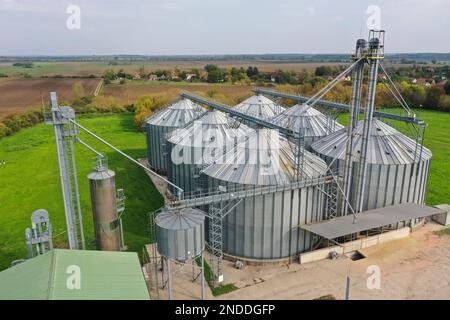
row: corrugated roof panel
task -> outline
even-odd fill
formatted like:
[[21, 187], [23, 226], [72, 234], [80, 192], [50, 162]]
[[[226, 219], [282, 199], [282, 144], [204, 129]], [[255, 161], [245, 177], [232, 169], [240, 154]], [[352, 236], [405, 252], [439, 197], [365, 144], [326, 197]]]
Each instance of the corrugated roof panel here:
[[326, 116], [319, 111], [304, 104], [298, 104], [287, 109], [273, 119], [273, 122], [279, 125], [298, 132], [302, 130], [305, 137], [322, 137], [345, 127], [333, 120], [329, 126], [328, 122], [329, 122]]
[[149, 117], [146, 121], [148, 124], [156, 126], [175, 127], [177, 128], [182, 127], [205, 111], [201, 106], [187, 99], [182, 99], [171, 105], [163, 109]]
[[[368, 151], [368, 164], [380, 164], [384, 165], [397, 164], [409, 164], [414, 162], [414, 154], [416, 142], [385, 123], [377, 119], [373, 119]], [[336, 132], [313, 143], [311, 146], [314, 151], [322, 155], [332, 158], [336, 158], [342, 160], [345, 158], [345, 151], [347, 143], [347, 129], [344, 128]], [[358, 162], [362, 145], [362, 139], [363, 125], [364, 121], [360, 121], [356, 128], [354, 138], [354, 150], [352, 154], [353, 161]], [[432, 156], [431, 151], [423, 146], [422, 155], [422, 160], [429, 160]]]
[[[43, 255], [38, 256], [13, 267], [0, 272], [0, 299], [31, 299], [41, 300], [54, 299], [59, 300], [98, 299], [107, 300], [122, 299], [150, 299], [137, 254], [133, 252], [116, 252], [55, 249]], [[70, 266], [78, 266], [80, 271], [80, 290], [67, 288], [68, 271]]]
[[[226, 154], [219, 158], [212, 164], [203, 170], [203, 173], [216, 179], [233, 183], [245, 185], [279, 185], [288, 184], [296, 180], [294, 167], [295, 163], [294, 153], [289, 142], [274, 130], [266, 129], [260, 129], [251, 133], [244, 141], [227, 153], [236, 154], [239, 161], [229, 161], [235, 159]], [[304, 151], [304, 159], [305, 163], [301, 175], [303, 178], [310, 177], [316, 177], [325, 173], [327, 166], [323, 160], [307, 151]], [[264, 154], [264, 158], [259, 156]]]
[[234, 109], [241, 112], [246, 114], [263, 120], [267, 120], [271, 119], [285, 110], [285, 108], [277, 104], [268, 98], [262, 95], [255, 95], [250, 97], [234, 107]]
[[[229, 119], [226, 115], [219, 111], [215, 110], [209, 110], [197, 120], [182, 128], [173, 131], [168, 138], [169, 142], [180, 146], [193, 147], [197, 147], [201, 148], [206, 147], [211, 143], [211, 147], [215, 147], [224, 146], [228, 144], [233, 145], [235, 140], [240, 141], [253, 130], [243, 124], [239, 124], [235, 127], [236, 123], [233, 119]], [[214, 141], [210, 140], [213, 136]]]

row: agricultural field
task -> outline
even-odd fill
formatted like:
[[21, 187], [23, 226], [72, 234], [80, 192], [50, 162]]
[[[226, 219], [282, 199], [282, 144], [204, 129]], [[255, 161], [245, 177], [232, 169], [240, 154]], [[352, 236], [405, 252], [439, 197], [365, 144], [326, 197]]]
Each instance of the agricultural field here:
[[[145, 71], [152, 72], [159, 70], [169, 70], [178, 69], [181, 71], [188, 71], [194, 68], [202, 70], [207, 64], [213, 64], [225, 69], [229, 69], [233, 67], [245, 69], [250, 66], [256, 66], [262, 72], [274, 72], [278, 70], [293, 71], [299, 72], [305, 70], [313, 73], [318, 66], [336, 66], [345, 65], [345, 63], [331, 62], [312, 62], [256, 60], [247, 61], [231, 60], [227, 61], [219, 60], [209, 60], [207, 61], [141, 61], [123, 62], [119, 61], [117, 65], [111, 65], [106, 61], [78, 62], [35, 62], [33, 68], [16, 67], [9, 63], [4, 62], [0, 63], [0, 74], [5, 74], [11, 77], [19, 77], [25, 74], [35, 77], [43, 77], [62, 76], [66, 77], [73, 76], [77, 77], [102, 76], [105, 71], [109, 69], [116, 71], [122, 69], [129, 74], [137, 73], [140, 67], [144, 65]], [[386, 61], [384, 66], [391, 67], [401, 67], [410, 66], [410, 64], [396, 64]]]
[[[27, 257], [24, 241], [24, 230], [31, 225], [30, 217], [33, 211], [43, 208], [49, 211], [54, 231], [54, 244], [58, 247], [66, 247], [67, 237], [65, 230], [65, 222], [53, 130], [50, 125], [40, 124], [34, 127], [23, 130], [9, 137], [0, 140], [0, 160], [6, 163], [0, 165], [0, 242], [0, 270], [7, 268], [13, 260]], [[109, 167], [117, 173], [116, 187], [124, 189], [126, 197], [126, 207], [123, 217], [125, 243], [130, 251], [141, 253], [143, 245], [148, 242], [149, 234], [146, 214], [161, 207], [164, 201], [142, 169], [126, 159], [83, 134], [81, 138], [93, 146], [108, 157]], [[80, 118], [79, 122], [135, 158], [146, 157], [145, 135], [136, 129], [132, 114], [117, 115], [91, 118]], [[94, 249], [93, 223], [87, 175], [94, 166], [94, 155], [80, 145], [76, 145], [77, 166], [87, 247]]]
[[99, 83], [100, 79], [68, 79], [46, 78], [14, 79], [5, 78], [0, 81], [0, 120], [5, 116], [13, 112], [26, 110], [32, 108], [42, 107], [42, 103], [48, 106], [48, 95], [50, 91], [57, 91], [60, 101], [72, 101], [74, 97], [73, 87], [75, 83], [81, 83], [84, 89], [85, 95], [91, 95]]
[[234, 105], [252, 95], [252, 87], [244, 85], [220, 84], [197, 83], [181, 82], [138, 81], [134, 81], [132, 82], [128, 82], [124, 85], [116, 84], [105, 85], [103, 89], [103, 95], [114, 97], [116, 101], [120, 104], [128, 105], [137, 102], [143, 95], [150, 94], [165, 94], [171, 97], [186, 91], [196, 94], [209, 94], [213, 96], [219, 95], [226, 100], [221, 102]]
[[166, 61], [154, 62], [150, 61], [120, 62], [116, 65], [111, 65], [107, 62], [98, 61], [88, 62], [35, 62], [33, 68], [14, 67], [11, 63], [0, 63], [0, 74], [5, 74], [11, 77], [17, 77], [23, 74], [28, 74], [33, 77], [69, 76], [84, 77], [92, 76], [100, 77], [106, 70], [111, 69], [115, 71], [122, 69], [129, 74], [137, 73], [139, 68], [142, 66], [149, 72], [160, 70], [171, 70], [176, 68], [182, 71], [188, 71], [194, 68], [203, 69], [206, 64], [215, 64], [222, 68], [241, 67], [246, 68], [249, 66], [256, 66], [261, 72], [273, 72], [280, 69], [286, 70], [301, 71], [304, 69], [313, 73], [316, 67], [324, 65], [332, 66], [343, 65], [339, 63], [292, 62], [288, 61], [284, 62], [276, 61], [212, 61]]

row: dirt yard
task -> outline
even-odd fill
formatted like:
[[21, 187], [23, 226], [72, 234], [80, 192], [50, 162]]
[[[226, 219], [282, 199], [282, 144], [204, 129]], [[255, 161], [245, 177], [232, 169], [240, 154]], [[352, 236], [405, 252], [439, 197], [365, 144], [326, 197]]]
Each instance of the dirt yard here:
[[[240, 289], [231, 293], [213, 298], [209, 289], [206, 290], [208, 299], [279, 299], [283, 300], [294, 299], [312, 299], [331, 294], [338, 299], [345, 299], [345, 286], [347, 274], [351, 277], [350, 299], [450, 299], [450, 236], [438, 236], [433, 234], [434, 230], [442, 229], [443, 227], [433, 223], [428, 223], [425, 227], [413, 233], [407, 238], [386, 243], [359, 251], [367, 258], [355, 261], [347, 257], [342, 257], [334, 261], [327, 260], [301, 265], [295, 263], [283, 266], [261, 267], [247, 266], [242, 270], [233, 269], [231, 262], [225, 262], [225, 269], [224, 273], [226, 283], [233, 283]], [[173, 293], [175, 299], [198, 299], [200, 291], [199, 279], [194, 284], [191, 280], [192, 269], [186, 266], [182, 269], [174, 267], [179, 272], [173, 278]], [[374, 265], [379, 267], [381, 272], [381, 289], [368, 289], [367, 280], [371, 274], [367, 273], [367, 268]], [[166, 292], [160, 290], [160, 298], [166, 298]]]
[[51, 91], [56, 91], [60, 101], [71, 101], [73, 98], [72, 86], [77, 82], [81, 82], [83, 86], [86, 95], [92, 94], [97, 86], [99, 79], [71, 79], [49, 78], [34, 78], [29, 79], [7, 79], [0, 81], [0, 119], [7, 114], [18, 111], [42, 106], [42, 98], [44, 99], [44, 103], [48, 105], [48, 96]]

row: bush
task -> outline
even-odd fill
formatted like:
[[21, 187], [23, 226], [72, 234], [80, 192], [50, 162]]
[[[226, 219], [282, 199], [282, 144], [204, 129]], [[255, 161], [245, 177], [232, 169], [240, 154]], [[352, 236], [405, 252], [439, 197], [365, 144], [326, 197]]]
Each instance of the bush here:
[[146, 95], [140, 98], [140, 99], [134, 106], [135, 112], [135, 116], [134, 120], [136, 125], [140, 126], [144, 123], [145, 118], [152, 114], [156, 111], [160, 109], [168, 103], [169, 99], [167, 95], [157, 94], [153, 94], [151, 95]]
[[10, 135], [12, 132], [12, 130], [4, 124], [2, 123], [0, 123], [0, 138]]

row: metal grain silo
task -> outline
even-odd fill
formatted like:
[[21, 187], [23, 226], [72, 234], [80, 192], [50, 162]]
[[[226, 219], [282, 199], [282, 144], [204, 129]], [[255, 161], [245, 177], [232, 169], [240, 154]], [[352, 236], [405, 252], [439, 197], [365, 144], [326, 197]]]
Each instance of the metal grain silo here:
[[164, 208], [159, 215], [155, 218], [157, 241], [157, 247], [160, 254], [165, 258], [180, 261], [185, 261], [200, 255], [203, 251], [205, 247], [204, 230], [205, 214], [199, 210], [190, 208], [180, 209], [174, 209]]
[[[298, 225], [323, 220], [323, 195], [317, 186], [312, 186], [294, 190], [284, 191], [282, 187], [289, 184], [297, 179], [294, 153], [288, 141], [274, 130], [261, 129], [254, 132], [241, 144], [205, 169], [202, 173], [207, 176], [209, 186], [223, 192], [254, 188], [264, 186], [280, 186], [280, 191], [270, 194], [248, 197], [241, 201], [234, 201], [223, 206], [229, 208], [234, 208], [225, 217], [223, 221], [223, 251], [230, 256], [251, 259], [279, 259], [291, 257], [311, 248], [314, 243], [311, 234], [302, 229]], [[305, 179], [322, 176], [326, 170], [326, 162], [305, 150], [304, 155], [304, 165], [299, 179]], [[233, 156], [235, 160], [229, 161]]]
[[98, 166], [95, 170], [88, 175], [90, 187], [91, 199], [93, 214], [95, 235], [96, 249], [104, 251], [121, 251], [121, 240], [120, 221], [118, 216], [115, 182], [115, 172], [107, 169], [106, 166]]
[[[241, 112], [251, 116], [257, 118], [268, 121], [285, 110], [285, 108], [277, 104], [273, 101], [266, 97], [258, 94], [250, 97], [234, 107], [234, 109]], [[252, 123], [248, 123], [243, 120], [242, 121], [246, 124], [252, 127], [256, 126]]]
[[149, 117], [146, 121], [146, 129], [149, 164], [156, 171], [165, 173], [167, 169], [167, 152], [165, 144], [166, 142], [166, 135], [178, 128], [184, 127], [188, 123], [200, 115], [204, 110], [202, 107], [188, 99], [183, 99]]
[[[221, 112], [216, 110], [209, 110], [200, 118], [192, 122], [186, 127], [173, 131], [167, 139], [168, 161], [168, 180], [183, 189], [185, 194], [202, 190], [206, 188], [205, 182], [201, 180], [200, 170], [207, 164], [212, 163], [213, 160], [232, 148], [237, 143], [245, 138], [252, 130], [243, 124], [229, 118]], [[178, 191], [169, 186], [169, 190], [176, 195]]]
[[287, 109], [275, 117], [272, 121], [273, 122], [283, 127], [288, 128], [296, 132], [303, 132], [305, 147], [309, 148], [311, 144], [321, 138], [337, 131], [343, 128], [337, 121], [330, 119], [318, 110], [303, 104], [298, 104]]
[[[423, 147], [421, 157], [416, 153], [416, 142], [380, 120], [374, 119], [368, 144], [368, 163], [364, 197], [363, 198], [363, 211], [408, 202], [423, 204], [425, 197], [430, 161], [432, 156], [431, 151]], [[312, 149], [329, 163], [335, 158], [335, 169], [340, 171], [341, 176], [343, 174], [347, 141], [347, 129], [343, 129], [312, 144]], [[360, 152], [362, 143], [363, 121], [359, 121], [355, 130], [353, 156], [353, 169], [350, 198], [350, 203], [354, 206], [356, 200], [357, 178], [356, 172], [358, 172], [360, 157]]]

